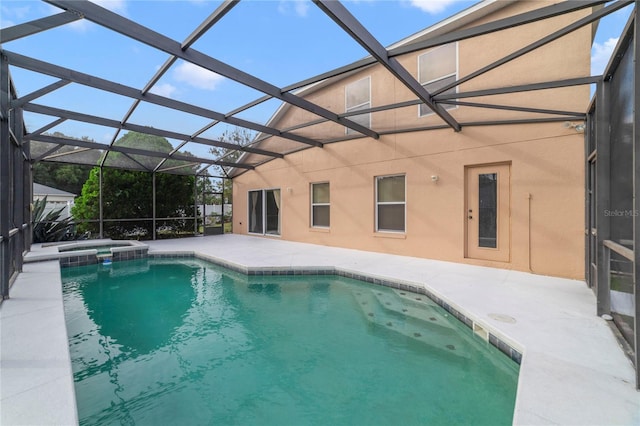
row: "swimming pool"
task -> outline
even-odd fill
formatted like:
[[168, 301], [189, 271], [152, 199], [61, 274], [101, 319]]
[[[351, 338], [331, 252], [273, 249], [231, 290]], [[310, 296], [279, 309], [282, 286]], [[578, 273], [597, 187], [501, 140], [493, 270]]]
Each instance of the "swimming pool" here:
[[79, 414], [82, 424], [363, 424], [511, 424], [519, 366], [424, 296], [334, 276], [247, 276], [195, 259], [148, 259], [62, 269], [66, 318], [72, 356]]

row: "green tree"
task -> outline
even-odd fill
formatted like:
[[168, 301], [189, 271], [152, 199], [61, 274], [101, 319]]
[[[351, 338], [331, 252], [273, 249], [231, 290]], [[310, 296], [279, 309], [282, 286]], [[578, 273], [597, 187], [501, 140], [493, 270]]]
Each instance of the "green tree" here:
[[[91, 169], [90, 165], [69, 164], [64, 162], [66, 159], [77, 158], [79, 150], [86, 159], [94, 163], [98, 160], [98, 153], [91, 159], [93, 151], [88, 151], [70, 146], [63, 146], [55, 152], [55, 161], [39, 161], [33, 164], [33, 180], [37, 183], [66, 191], [75, 194], [80, 194], [84, 183], [87, 179]], [[70, 139], [70, 137], [56, 131], [53, 136]], [[88, 137], [84, 136], [80, 140], [91, 141]]]
[[[240, 146], [245, 146], [252, 142], [255, 136], [253, 132], [248, 129], [239, 127], [236, 127], [232, 130], [225, 130], [219, 138], [220, 141], [234, 144]], [[241, 151], [218, 147], [211, 147], [210, 152], [222, 161], [233, 162], [237, 161], [243, 151]], [[213, 192], [222, 193], [225, 200], [229, 203], [231, 203], [232, 195], [232, 183], [231, 179], [225, 179], [223, 180], [217, 180], [213, 185]], [[219, 198], [215, 200], [216, 204], [223, 202]]]
[[[107, 228], [107, 234], [113, 238], [133, 237], [150, 238], [153, 232], [153, 174], [148, 172], [117, 169], [106, 167], [102, 171], [102, 179], [103, 215], [105, 219], [150, 219], [143, 221], [119, 221], [111, 223]], [[182, 219], [193, 215], [194, 169], [186, 164], [181, 172], [188, 172], [192, 175], [166, 174], [156, 173], [156, 218], [181, 218], [161, 220], [157, 225], [174, 233], [192, 229], [192, 222]], [[100, 170], [95, 166], [83, 186], [81, 196], [77, 198], [71, 212], [77, 220], [99, 219], [99, 188]], [[115, 143], [119, 146], [126, 146], [169, 153], [173, 148], [167, 140], [161, 137], [129, 132]], [[122, 162], [124, 154], [111, 151], [106, 164], [117, 164]], [[149, 166], [155, 165], [159, 160], [141, 156], [131, 155], [136, 161]], [[79, 232], [97, 231], [97, 224], [78, 224]], [[169, 159], [165, 164], [167, 167], [180, 166], [183, 162]]]

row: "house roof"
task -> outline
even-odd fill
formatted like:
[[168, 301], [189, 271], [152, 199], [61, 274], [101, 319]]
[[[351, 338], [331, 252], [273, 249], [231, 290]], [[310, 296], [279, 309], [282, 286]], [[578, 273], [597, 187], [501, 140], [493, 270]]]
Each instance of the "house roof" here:
[[517, 0], [483, 0], [445, 19], [397, 42], [388, 47], [389, 50], [412, 43], [418, 42], [430, 37], [448, 33], [452, 31], [457, 30], [514, 3]]
[[77, 195], [72, 193], [71, 193], [55, 188], [33, 182], [33, 194], [42, 196], [49, 195], [61, 196], [74, 197]]

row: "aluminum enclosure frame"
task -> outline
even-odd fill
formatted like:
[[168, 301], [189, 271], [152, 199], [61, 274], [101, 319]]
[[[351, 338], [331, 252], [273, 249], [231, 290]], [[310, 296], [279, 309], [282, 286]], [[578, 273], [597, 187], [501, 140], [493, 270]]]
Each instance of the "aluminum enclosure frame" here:
[[[640, 24], [637, 13], [631, 16], [601, 80], [598, 84], [587, 118], [585, 177], [585, 193], [586, 203], [585, 220], [587, 224], [585, 262], [587, 284], [595, 291], [598, 314], [610, 319], [620, 331], [620, 340], [636, 369], [636, 388], [640, 389], [640, 267], [640, 182], [640, 64], [637, 59], [640, 52], [639, 34]], [[616, 119], [625, 125], [612, 126]]]
[[[403, 68], [391, 65], [398, 55], [515, 27], [579, 10], [604, 4], [604, 1], [569, 1], [474, 27], [436, 36], [427, 37], [412, 43], [385, 49], [367, 31], [342, 5], [320, 1], [316, 2], [321, 9], [342, 26], [344, 30], [371, 52], [377, 52], [374, 56], [286, 87], [278, 88], [191, 49], [192, 44], [210, 29], [238, 4], [237, 0], [226, 0], [210, 15], [180, 44], [85, 0], [80, 1], [50, 0], [47, 2], [66, 11], [61, 14], [0, 30], [0, 42], [11, 41], [81, 19], [88, 19], [122, 34], [133, 38], [170, 54], [169, 58], [142, 89], [130, 88], [98, 78], [5, 51], [11, 65], [59, 77], [59, 81], [15, 101], [12, 106], [29, 108], [29, 103], [45, 94], [56, 90], [72, 82], [133, 98], [134, 102], [121, 121], [100, 164], [103, 166], [121, 130], [132, 129], [127, 121], [141, 102], [148, 102], [185, 112], [211, 118], [211, 123], [192, 135], [183, 135], [184, 142], [165, 158], [174, 157], [187, 142], [203, 142], [197, 139], [201, 133], [219, 123], [227, 123], [260, 132], [254, 143], [276, 136], [288, 138], [301, 144], [300, 150], [312, 146], [322, 146], [324, 142], [294, 135], [286, 130], [238, 119], [235, 115], [269, 99], [275, 98], [318, 114], [321, 119], [312, 121], [309, 125], [327, 120], [339, 123], [360, 133], [362, 137], [378, 138], [378, 132], [353, 123], [348, 119], [349, 115], [339, 112], [330, 112], [291, 93], [296, 89], [314, 84], [377, 63], [391, 69], [398, 78], [410, 87], [416, 86], [411, 76], [396, 74]], [[263, 91], [266, 95], [226, 114], [183, 104], [148, 92], [178, 58], [183, 59], [220, 73], [258, 90]], [[631, 4], [632, 0], [619, 0], [524, 49], [528, 52], [556, 38], [589, 24], [614, 11]], [[481, 93], [457, 94], [456, 99], [450, 96], [420, 92], [420, 88], [416, 87], [419, 93], [416, 102], [432, 101], [434, 111], [445, 114], [444, 123], [459, 131], [461, 124], [451, 120], [449, 114], [440, 107], [464, 96], [489, 96], [500, 93], [501, 88], [485, 90]], [[246, 146], [237, 148], [242, 151], [265, 155], [270, 158], [281, 158], [284, 153], [270, 152], [257, 152]], [[489, 103], [465, 106], [493, 109], [505, 108]], [[566, 116], [567, 120], [585, 117], [583, 112], [577, 111]], [[481, 69], [453, 83], [456, 85], [475, 77]], [[497, 62], [505, 63], [527, 52], [519, 52]], [[539, 83], [538, 90], [557, 87], [550, 83]], [[162, 172], [163, 160], [153, 171]], [[580, 84], [591, 84], [594, 80], [585, 78]], [[56, 126], [59, 120], [72, 118], [60, 117], [50, 125]], [[329, 142], [353, 139], [352, 136]], [[464, 123], [466, 127], [476, 123]], [[229, 164], [217, 164], [228, 168]], [[411, 129], [397, 129], [401, 132]], [[270, 160], [266, 159], [253, 166]]]
[[[62, 9], [62, 13], [0, 30], [0, 43], [4, 44], [80, 20], [85, 19], [168, 54], [166, 61], [142, 88], [130, 87], [13, 52], [0, 45], [0, 288], [3, 299], [9, 298], [11, 282], [22, 269], [23, 253], [31, 247], [31, 226], [30, 207], [32, 196], [31, 164], [37, 161], [60, 161], [70, 154], [56, 152], [63, 146], [100, 150], [105, 154], [98, 165], [104, 168], [111, 153], [118, 151], [147, 171], [154, 174], [171, 171], [168, 160], [177, 160], [197, 165], [194, 174], [208, 174], [211, 167], [221, 167], [221, 177], [226, 179], [231, 172], [241, 173], [292, 152], [357, 138], [370, 138], [373, 144], [381, 135], [447, 128], [453, 131], [464, 131], [465, 127], [547, 122], [578, 121], [588, 119], [585, 111], [557, 111], [551, 108], [532, 108], [528, 105], [508, 106], [487, 102], [464, 102], [465, 98], [597, 84], [598, 173], [600, 177], [598, 194], [600, 206], [606, 206], [607, 150], [605, 129], [609, 122], [604, 106], [608, 101], [608, 76], [584, 76], [558, 81], [536, 82], [519, 86], [490, 88], [447, 96], [444, 92], [585, 26], [590, 25], [611, 13], [634, 3], [630, 0], [618, 0], [591, 12], [583, 18], [489, 65], [460, 78], [452, 84], [430, 94], [394, 59], [400, 55], [528, 24], [581, 10], [603, 6], [607, 1], [568, 1], [474, 27], [433, 35], [428, 34], [388, 48], [383, 47], [367, 29], [339, 3], [316, 0], [317, 6], [344, 31], [372, 55], [355, 62], [284, 87], [278, 87], [193, 49], [193, 44], [219, 22], [238, 4], [238, 0], [227, 0], [201, 22], [184, 41], [178, 42], [85, 0], [48, 0], [49, 4]], [[393, 105], [376, 105], [367, 110], [358, 110], [358, 114], [387, 110], [425, 103], [441, 118], [441, 124], [419, 128], [399, 128], [381, 131], [353, 122], [344, 111], [331, 111], [304, 98], [300, 91], [325, 84], [376, 64], [383, 66], [403, 85], [411, 89], [416, 99]], [[220, 112], [154, 94], [150, 91], [178, 59], [206, 68], [262, 93], [260, 97], [229, 112]], [[133, 102], [120, 121], [39, 104], [36, 100], [71, 84], [75, 84], [127, 97]], [[130, 123], [130, 117], [143, 102], [208, 119], [208, 124], [194, 133], [152, 129], [142, 123]], [[277, 99], [288, 105], [311, 112], [315, 118], [290, 130], [239, 118], [239, 114], [271, 99]], [[104, 144], [53, 137], [44, 133], [67, 120], [85, 122], [115, 129], [110, 143]], [[480, 122], [457, 122], [442, 106], [452, 104], [462, 107], [539, 113], [545, 117], [517, 120], [488, 120]], [[609, 313], [611, 309], [605, 271], [608, 266], [607, 220], [598, 209], [598, 284], [596, 288], [599, 314]], [[184, 141], [169, 153], [116, 146], [116, 140], [123, 129], [177, 139]], [[18, 97], [11, 81], [10, 67], [18, 67], [54, 77], [54, 82], [31, 93]], [[236, 162], [225, 158], [210, 159], [185, 155], [180, 150], [189, 142], [265, 157], [249, 165], [241, 154]], [[243, 146], [203, 137], [203, 133], [222, 122], [258, 132], [253, 142]], [[332, 122], [356, 131], [357, 135], [324, 140], [297, 135], [292, 131], [323, 122]], [[635, 315], [634, 360], [638, 364], [640, 301], [639, 296], [640, 250], [634, 250]], [[26, 130], [22, 119], [23, 112], [35, 112], [54, 117], [50, 123], [32, 132]], [[259, 148], [260, 143], [273, 137], [285, 138], [297, 145], [292, 151], [281, 152]], [[52, 143], [51, 148], [34, 158], [30, 151], [30, 143], [38, 141]], [[640, 158], [637, 124], [640, 120], [640, 108], [635, 108], [634, 158]], [[640, 167], [635, 166], [635, 210], [640, 210]], [[159, 162], [150, 170], [134, 159], [140, 155], [158, 158]], [[636, 61], [634, 103], [640, 106], [640, 69]], [[634, 217], [634, 247], [640, 247], [640, 218]], [[639, 50], [637, 39], [638, 23], [635, 19], [632, 26], [635, 57]], [[102, 234], [104, 219], [100, 214], [100, 229]]]

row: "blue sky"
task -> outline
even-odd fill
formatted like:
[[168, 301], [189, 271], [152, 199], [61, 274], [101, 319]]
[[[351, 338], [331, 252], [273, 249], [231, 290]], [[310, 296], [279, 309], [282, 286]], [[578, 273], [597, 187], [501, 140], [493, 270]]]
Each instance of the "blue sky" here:
[[[284, 86], [362, 58], [367, 54], [310, 1], [275, 0], [271, 1], [243, 0], [192, 47], [277, 86]], [[88, 21], [77, 22], [29, 37], [4, 44], [5, 49], [138, 88], [143, 87], [167, 58], [166, 54], [106, 30]], [[456, 0], [354, 0], [343, 3], [383, 45], [387, 46], [473, 5], [476, 1]], [[152, 90], [157, 94], [200, 105], [225, 113], [256, 98], [261, 94], [189, 63], [178, 61]], [[192, 32], [221, 2], [205, 0], [160, 1], [148, 0], [100, 0], [99, 4], [180, 42]], [[35, 102], [120, 120], [131, 105], [132, 100], [71, 84]], [[171, 112], [159, 107], [144, 105], [135, 112], [129, 122], [192, 134], [206, 124], [208, 120]], [[631, 6], [601, 21], [592, 52], [593, 74], [601, 73], [626, 22]], [[0, 4], [0, 27], [7, 27], [57, 13], [58, 9], [41, 1], [3, 0]], [[99, 142], [108, 143], [113, 136], [114, 130], [88, 125], [66, 123], [54, 129], [75, 137], [88, 136]], [[56, 80], [13, 68], [11, 71], [21, 96]], [[257, 122], [266, 122], [280, 102], [270, 101], [239, 116]], [[34, 130], [51, 121], [50, 117], [26, 113], [27, 128]], [[203, 135], [216, 138], [227, 127], [217, 126]]]

